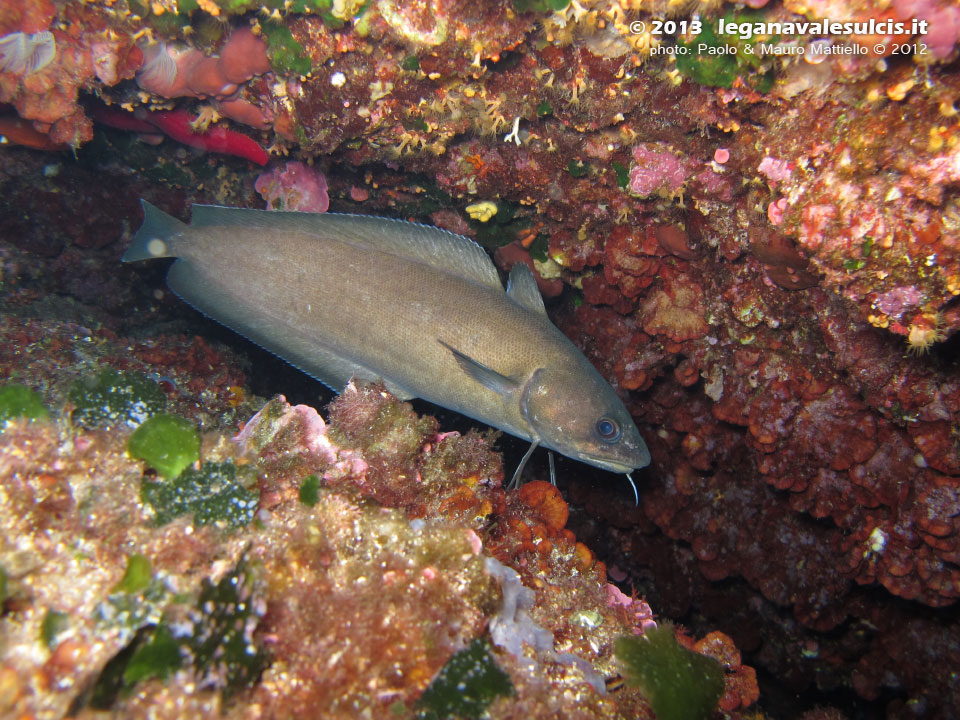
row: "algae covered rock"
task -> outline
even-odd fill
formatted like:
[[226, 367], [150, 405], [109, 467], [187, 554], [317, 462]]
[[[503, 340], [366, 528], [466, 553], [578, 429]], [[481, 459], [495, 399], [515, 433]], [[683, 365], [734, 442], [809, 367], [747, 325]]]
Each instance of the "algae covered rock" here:
[[102, 371], [92, 378], [82, 379], [73, 385], [68, 394], [69, 401], [74, 407], [72, 418], [73, 422], [86, 427], [123, 424], [134, 426], [143, 422], [149, 417], [164, 410], [168, 399], [158, 384], [142, 373], [130, 371], [117, 371], [108, 369]]
[[615, 646], [616, 655], [623, 665], [624, 673], [628, 683], [641, 689], [659, 720], [706, 720], [716, 706], [724, 690], [724, 671], [717, 661], [683, 647], [677, 641], [672, 627], [667, 625], [647, 630], [643, 636], [626, 636], [618, 639]]
[[237, 479], [236, 467], [229, 461], [219, 463], [207, 462], [198, 469], [189, 468], [178, 475], [175, 479], [167, 481], [144, 481], [141, 487], [141, 497], [144, 502], [152, 506], [155, 512], [155, 523], [163, 525], [183, 515], [192, 515], [195, 523], [199, 525], [216, 524], [237, 528], [252, 522], [259, 498], [258, 492], [247, 490]]
[[509, 677], [497, 664], [486, 641], [478, 638], [474, 640], [463, 650], [453, 655], [420, 698], [417, 705], [421, 710], [417, 717], [426, 720], [440, 720], [450, 717], [460, 717], [474, 719], [481, 717], [492, 701], [502, 695], [513, 694], [513, 687]]

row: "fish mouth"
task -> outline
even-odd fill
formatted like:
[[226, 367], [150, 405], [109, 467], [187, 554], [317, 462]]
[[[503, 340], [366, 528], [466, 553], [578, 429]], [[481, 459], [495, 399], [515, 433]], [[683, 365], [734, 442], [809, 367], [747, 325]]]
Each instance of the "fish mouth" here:
[[645, 467], [649, 464], [649, 458], [646, 463], [629, 465], [598, 457], [585, 454], [583, 454], [578, 457], [582, 461], [608, 471], [620, 474], [628, 473], [640, 468]]

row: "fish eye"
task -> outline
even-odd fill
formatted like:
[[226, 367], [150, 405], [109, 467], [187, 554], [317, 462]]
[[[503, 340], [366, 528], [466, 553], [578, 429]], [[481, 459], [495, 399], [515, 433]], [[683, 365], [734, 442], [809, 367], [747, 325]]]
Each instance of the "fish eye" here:
[[597, 433], [602, 440], [609, 443], [617, 442], [621, 435], [621, 430], [618, 424], [613, 419], [602, 417], [597, 422], [595, 428]]

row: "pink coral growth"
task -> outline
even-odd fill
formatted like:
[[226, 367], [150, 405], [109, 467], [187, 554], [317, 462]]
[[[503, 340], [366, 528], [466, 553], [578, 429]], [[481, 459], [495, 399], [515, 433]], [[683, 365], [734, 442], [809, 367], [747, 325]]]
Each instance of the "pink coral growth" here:
[[275, 168], [257, 177], [255, 188], [267, 202], [268, 209], [310, 212], [325, 212], [329, 207], [329, 200], [327, 182], [323, 173], [298, 161], [290, 161], [282, 168]]
[[228, 82], [242, 84], [254, 76], [269, 72], [271, 68], [264, 39], [254, 34], [250, 27], [241, 27], [234, 31], [220, 53], [218, 60], [219, 71]]
[[240, 97], [235, 97], [219, 101], [216, 105], [218, 111], [222, 116], [241, 124], [261, 130], [266, 130], [270, 127], [275, 114], [268, 108], [262, 108], [252, 102]]
[[633, 152], [634, 163], [629, 172], [629, 189], [632, 194], [641, 197], [647, 197], [657, 192], [676, 193], [682, 188], [692, 170], [684, 160], [676, 156], [665, 145], [642, 143], [634, 147]]
[[636, 626], [632, 629], [634, 634], [643, 634], [648, 630], [656, 628], [657, 624], [653, 619], [653, 614], [652, 610], [646, 601], [639, 599], [634, 599], [626, 595], [616, 586], [608, 583], [604, 588], [607, 595], [607, 605], [611, 607], [621, 606], [630, 610]]
[[144, 62], [137, 76], [137, 82], [143, 90], [167, 97], [215, 97], [222, 98], [235, 92], [239, 86], [255, 76], [269, 71], [270, 67], [265, 40], [255, 35], [247, 26], [233, 32], [218, 56], [206, 56], [199, 50], [193, 48], [179, 49], [169, 47], [163, 43], [153, 44], [144, 48]]
[[330, 440], [327, 434], [328, 427], [321, 416], [313, 407], [305, 405], [297, 405], [292, 408], [292, 413], [302, 421], [304, 428], [304, 443], [312, 452], [322, 455], [329, 463], [337, 460], [337, 449]]
[[784, 219], [783, 214], [789, 206], [789, 201], [785, 198], [781, 198], [775, 202], [770, 202], [767, 209], [767, 215], [770, 223], [776, 226], [782, 225]]
[[300, 437], [300, 445], [328, 465], [322, 477], [327, 481], [354, 478], [362, 479], [368, 470], [367, 462], [354, 450], [341, 448], [331, 440], [328, 434], [329, 426], [313, 407], [305, 405], [289, 406], [282, 395], [268, 404], [249, 420], [232, 440], [245, 451], [258, 451], [286, 433], [292, 432]]
[[758, 171], [769, 179], [774, 188], [778, 182], [789, 180], [791, 173], [790, 165], [787, 161], [769, 156], [767, 156], [762, 159], [757, 168]]
[[928, 32], [921, 39], [929, 48], [932, 55], [939, 60], [951, 54], [957, 41], [960, 37], [960, 6], [934, 0], [893, 0], [893, 13], [901, 20], [917, 19], [929, 22]]
[[695, 175], [693, 184], [694, 190], [698, 189], [705, 196], [710, 197], [721, 202], [732, 202], [734, 195], [733, 189], [728, 178], [716, 170], [712, 166], [707, 165]]
[[889, 316], [894, 317], [899, 317], [905, 310], [916, 308], [919, 304], [922, 298], [922, 294], [916, 287], [897, 287], [879, 296], [874, 304], [880, 311]]

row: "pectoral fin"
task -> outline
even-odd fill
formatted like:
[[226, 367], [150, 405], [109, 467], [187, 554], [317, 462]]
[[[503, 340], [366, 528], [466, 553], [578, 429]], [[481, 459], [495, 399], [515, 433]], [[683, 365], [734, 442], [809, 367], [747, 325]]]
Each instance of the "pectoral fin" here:
[[461, 352], [438, 338], [438, 342], [451, 351], [460, 367], [465, 373], [480, 384], [501, 395], [507, 395], [520, 388], [520, 384], [514, 380], [501, 374]]

